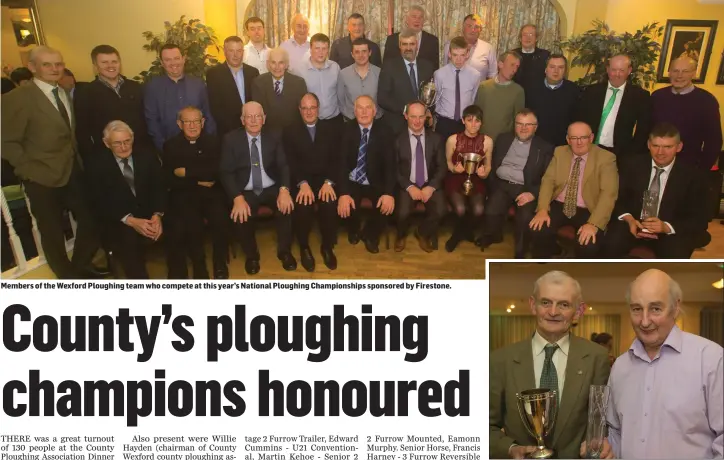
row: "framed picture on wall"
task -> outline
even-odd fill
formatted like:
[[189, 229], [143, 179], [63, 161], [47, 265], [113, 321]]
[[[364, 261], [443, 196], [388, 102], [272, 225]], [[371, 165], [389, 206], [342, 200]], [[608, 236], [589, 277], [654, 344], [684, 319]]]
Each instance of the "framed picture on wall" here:
[[689, 56], [697, 62], [697, 66], [693, 83], [704, 83], [718, 22], [717, 20], [667, 20], [665, 35], [658, 67], [657, 78], [658, 83], [669, 83], [668, 71], [672, 61], [683, 56]]
[[721, 57], [720, 65], [718, 70], [716, 84], [719, 85], [724, 85], [724, 52], [722, 52]]

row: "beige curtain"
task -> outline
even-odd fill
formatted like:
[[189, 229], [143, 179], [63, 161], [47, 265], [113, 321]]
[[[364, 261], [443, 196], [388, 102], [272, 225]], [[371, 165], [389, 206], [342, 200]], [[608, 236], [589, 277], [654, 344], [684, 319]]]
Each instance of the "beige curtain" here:
[[702, 309], [700, 315], [700, 335], [719, 344], [719, 345], [724, 346], [724, 310], [720, 307], [708, 307]]
[[310, 21], [310, 36], [319, 32], [334, 36], [334, 30], [340, 22], [338, 15], [338, 2], [327, 0], [287, 0], [283, 1], [271, 0], [252, 0], [246, 11], [244, 19], [253, 16], [259, 17], [264, 21], [266, 34], [267, 44], [272, 47], [278, 46], [284, 41], [293, 35], [291, 20], [296, 13], [303, 13]]
[[389, 4], [388, 0], [337, 0], [338, 6], [338, 14], [339, 20], [335, 29], [330, 37], [333, 39], [340, 38], [347, 35], [347, 18], [353, 13], [359, 13], [363, 15], [365, 19], [366, 31], [367, 38], [377, 43], [382, 43], [388, 34], [387, 32], [389, 13]]

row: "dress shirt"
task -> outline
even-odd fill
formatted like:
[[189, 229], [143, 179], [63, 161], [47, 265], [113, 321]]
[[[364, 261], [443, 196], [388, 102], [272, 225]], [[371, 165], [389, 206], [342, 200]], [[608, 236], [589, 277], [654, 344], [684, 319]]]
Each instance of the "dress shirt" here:
[[[257, 139], [256, 144], [259, 152], [260, 164], [259, 166], [261, 170], [262, 185], [263, 189], [265, 189], [275, 184], [274, 180], [269, 177], [265, 171], [263, 163], [262, 138], [260, 134], [256, 136], [252, 136], [247, 132], [248, 145], [250, 157], [250, 162], [251, 168], [257, 167], [251, 162], [251, 157], [252, 139]], [[244, 189], [244, 190], [249, 191], [253, 190], [253, 174], [250, 173], [249, 180]]]
[[[409, 61], [403, 58], [407, 75], [408, 75], [407, 79], [409, 80], [410, 72], [410, 64], [413, 64], [414, 71], [415, 73], [416, 82], [416, 86], [418, 89], [420, 85], [419, 74], [419, 69], [417, 65], [416, 60], [414, 61]], [[419, 91], [415, 91], [417, 98], [417, 92]]]
[[323, 120], [334, 118], [340, 113], [337, 89], [338, 82], [338, 78], [340, 71], [339, 65], [335, 62], [327, 59], [321, 68], [316, 68], [311, 60], [307, 59], [301, 63], [294, 73], [305, 80], [308, 92], [314, 93], [319, 99], [319, 118]]
[[[373, 123], [372, 123], [365, 129], [368, 129], [367, 136], [368, 136], [367, 140], [368, 146], [370, 141], [371, 136], [371, 132]], [[359, 124], [358, 125], [360, 132], [360, 144], [365, 127]], [[349, 176], [349, 180], [354, 182], [354, 171], [358, 168], [356, 167], [350, 172]], [[365, 169], [370, 165], [367, 161], [367, 154], [365, 154]], [[366, 177], [362, 185], [370, 185], [368, 178]], [[358, 146], [358, 155], [359, 153], [359, 144]]]
[[120, 91], [123, 84], [125, 80], [124, 77], [123, 77], [119, 75], [117, 85], [113, 86], [107, 81], [99, 76], [97, 76], [98, 81], [99, 81], [105, 86], [111, 89], [117, 94], [120, 99], [121, 96]]
[[[451, 62], [435, 71], [433, 78], [437, 93], [437, 98], [435, 110], [437, 114], [450, 119], [454, 119], [455, 103], [456, 71], [457, 70]], [[480, 73], [471, 66], [466, 64], [460, 70], [459, 76], [460, 84], [460, 115], [462, 118], [462, 111], [467, 107], [474, 104], [475, 99], [481, 78]]]
[[524, 182], [524, 169], [528, 159], [532, 142], [532, 138], [525, 142], [520, 141], [516, 138], [512, 143], [496, 172], [497, 175], [500, 179], [522, 185]]
[[548, 82], [547, 78], [544, 78], [544, 83], [547, 88], [553, 90], [559, 89], [563, 84], [565, 80], [566, 79], [563, 79], [558, 83], [556, 85], [552, 85]]
[[309, 58], [310, 48], [310, 42], [307, 40], [304, 44], [300, 45], [292, 36], [281, 44], [281, 48], [285, 49], [289, 55], [289, 69], [297, 69], [305, 59]]
[[639, 340], [635, 339], [630, 349], [616, 360], [609, 379], [610, 397], [607, 415], [609, 430], [608, 439], [616, 458], [668, 458], [689, 459], [720, 458], [724, 457], [724, 350], [718, 344], [696, 335], [684, 332], [674, 326], [656, 356], [652, 360]]
[[[582, 196], [583, 182], [584, 173], [587, 162], [588, 157], [588, 153], [584, 154], [586, 155], [581, 156], [582, 160], [580, 163], [579, 172], [579, 177], [577, 195], [577, 201], [576, 206], [580, 208], [586, 208], [586, 205], [584, 201]], [[577, 156], [573, 155], [571, 162], [571, 166], [567, 180], [567, 184], [562, 191], [555, 200], [565, 204], [565, 200], [568, 184], [570, 181], [570, 175], [574, 168]]]
[[[124, 175], [124, 168], [123, 159], [118, 157], [114, 155], [114, 157], [120, 170], [122, 175]], [[133, 159], [132, 155], [126, 158], [128, 158], [128, 163], [131, 169], [134, 173], [135, 174]], [[121, 220], [122, 223], [126, 224], [127, 220], [133, 214], [129, 213], [124, 216]]]
[[243, 67], [236, 70], [232, 68], [227, 64], [234, 80], [240, 97], [243, 104], [247, 102], [245, 99], [246, 98], [245, 93], [244, 77], [243, 72]]
[[[558, 380], [558, 390], [559, 400], [562, 395], [565, 381], [565, 374], [570, 343], [570, 336], [567, 334], [555, 343], [560, 347], [552, 356], [552, 361], [555, 367]], [[536, 331], [532, 340], [532, 346], [534, 370], [536, 388], [539, 386], [545, 360], [545, 354], [544, 349], [548, 342]]]
[[674, 94], [683, 95], [688, 94], [692, 92], [696, 89], [696, 85], [690, 85], [690, 86], [682, 90], [677, 92], [673, 86], [671, 88], [672, 93]]
[[[497, 75], [497, 56], [495, 48], [491, 44], [479, 38], [469, 51], [469, 56], [466, 63], [475, 69], [480, 73], [482, 80], [492, 78]], [[449, 60], [449, 41], [444, 45], [444, 64], [448, 64]]]
[[279, 88], [280, 92], [283, 92], [284, 84], [284, 76], [283, 76], [278, 80], [277, 81], [276, 77], [272, 76], [272, 88], [275, 92], [276, 88], [276, 82], [279, 81]]
[[269, 48], [264, 43], [263, 48], [260, 52], [251, 41], [244, 47], [244, 52], [243, 63], [251, 66], [255, 68], [262, 74], [268, 72], [267, 63]]
[[[416, 160], [417, 140], [416, 136], [413, 131], [408, 128], [409, 137], [410, 141], [411, 153], [411, 169], [409, 178], [412, 183], [416, 185], [416, 179], [415, 175], [416, 169]], [[423, 154], [426, 159], [425, 138], [424, 128], [421, 134], [420, 140], [421, 144], [422, 142]], [[427, 163], [425, 160], [424, 169], [424, 182], [428, 182], [428, 172]], [[414, 185], [411, 185], [406, 188], [408, 189]]]
[[[354, 103], [357, 97], [364, 95], [370, 96], [377, 104], [378, 81], [381, 70], [378, 66], [370, 64], [367, 73], [363, 79], [359, 74], [355, 63], [340, 70], [337, 82], [337, 94], [339, 106], [342, 113], [347, 119], [354, 119]], [[384, 113], [383, 109], [377, 105], [376, 119], [381, 118]]]
[[[674, 161], [665, 167], [663, 167], [663, 171], [659, 177], [660, 181], [660, 190], [658, 202], [657, 207], [657, 215], [660, 208], [661, 201], [664, 194], [665, 188], [667, 182], [672, 168], [675, 161], [675, 158]], [[649, 189], [654, 179], [656, 174], [656, 168], [658, 167], [652, 159], [652, 165], [651, 172], [649, 180]], [[672, 230], [666, 234], [675, 234], [675, 230], [671, 224], [667, 222], [663, 222]], [[623, 220], [625, 216], [632, 215], [629, 213], [625, 213], [618, 217], [618, 220]]]
[[[627, 83], [625, 83], [620, 86], [613, 106], [602, 128], [599, 139], [599, 144], [609, 147], [609, 148], [614, 147], [614, 131], [616, 118], [618, 113], [625, 89]], [[601, 108], [601, 114], [612, 96], [613, 96], [613, 87], [609, 82], [603, 106]]]
[[69, 120], [73, 123], [73, 119], [71, 109], [71, 103], [69, 99], [68, 95], [64, 89], [56, 85], [56, 86], [51, 85], [36, 78], [34, 78], [33, 81], [49, 100], [56, 109], [59, 110], [53, 91], [56, 88], [58, 88], [58, 95], [65, 108]]

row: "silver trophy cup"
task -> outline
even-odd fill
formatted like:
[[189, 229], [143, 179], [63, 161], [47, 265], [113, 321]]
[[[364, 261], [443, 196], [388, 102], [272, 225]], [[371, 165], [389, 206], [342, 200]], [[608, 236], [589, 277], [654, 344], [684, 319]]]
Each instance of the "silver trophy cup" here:
[[555, 420], [557, 413], [557, 392], [543, 388], [526, 390], [516, 394], [517, 400], [517, 406], [524, 425], [528, 431], [536, 440], [538, 446], [537, 450], [529, 454], [527, 458], [542, 459], [549, 458], [554, 454], [553, 450], [545, 446], [544, 438], [550, 434], [554, 426]]
[[434, 82], [431, 80], [420, 85], [419, 94], [419, 99], [424, 102], [428, 109], [432, 110], [436, 102], [437, 92]]
[[606, 418], [610, 388], [606, 385], [591, 385], [589, 393], [588, 416], [588, 424], [586, 434], [586, 458], [593, 459], [599, 459], [601, 455], [603, 447], [603, 442], [606, 437]]

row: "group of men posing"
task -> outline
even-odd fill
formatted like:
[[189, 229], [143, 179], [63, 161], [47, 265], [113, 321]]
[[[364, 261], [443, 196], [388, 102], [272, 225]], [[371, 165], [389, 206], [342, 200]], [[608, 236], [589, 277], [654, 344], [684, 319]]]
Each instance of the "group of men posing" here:
[[[450, 251], [482, 227], [476, 242], [483, 249], [501, 240], [505, 217], [513, 205], [516, 214], [515, 257], [525, 257], [531, 239], [533, 257], [555, 256], [557, 228], [573, 224], [578, 234], [577, 252], [581, 257], [622, 256], [638, 242], [652, 246], [658, 257], [689, 257], [705, 238], [707, 221], [701, 175], [713, 165], [722, 143], [717, 100], [692, 84], [695, 62], [679, 58], [670, 69], [672, 86], [650, 94], [628, 80], [633, 65], [627, 56], [613, 56], [608, 63], [608, 82], [591, 86], [581, 95], [575, 84], [565, 79], [567, 58], [536, 47], [536, 26], [526, 25], [520, 31], [521, 48], [497, 56], [493, 46], [479, 38], [483, 26], [477, 14], [465, 17], [462, 35], [445, 44], [444, 65], [439, 68], [439, 39], [422, 30], [426, 12], [416, 5], [408, 10], [405, 30], [387, 37], [383, 62], [377, 45], [364, 37], [364, 17], [354, 13], [348, 20], [349, 35], [332, 43], [324, 33], [307, 39], [310, 24], [299, 14], [292, 21], [293, 36], [273, 50], [265, 46], [263, 20], [251, 17], [243, 24], [251, 41], [246, 45], [235, 35], [224, 40], [225, 61], [208, 70], [205, 81], [184, 73], [185, 58], [177, 44], [164, 44], [159, 55], [165, 73], [142, 85], [121, 75], [120, 53], [108, 44], [95, 47], [90, 55], [98, 77], [70, 94], [57, 88], [65, 66], [59, 52], [43, 46], [32, 51], [29, 65], [34, 81], [3, 97], [2, 154], [25, 184], [49, 265], [59, 277], [90, 276], [90, 259], [100, 243], [114, 250], [129, 278], [146, 278], [144, 247], [167, 230], [169, 277], [188, 277], [186, 261], [190, 257], [194, 277], [209, 277], [201, 238], [206, 221], [213, 236], [213, 277], [226, 278], [228, 246], [232, 231], [237, 234], [246, 255], [246, 272], [253, 275], [261, 269], [254, 228], [260, 206], [275, 211], [278, 257], [286, 270], [297, 269], [291, 241], [296, 234], [304, 269], [316, 269], [308, 238], [316, 211], [319, 218], [322, 258], [327, 268], [336, 269], [337, 217], [347, 220], [349, 243], [363, 242], [368, 251], [377, 254], [380, 236], [391, 213], [397, 213], [396, 251], [404, 250], [411, 212], [422, 202], [426, 216], [415, 234], [423, 251], [436, 251], [438, 223], [446, 213], [446, 197], [459, 219], [445, 248]], [[473, 150], [485, 157], [473, 175], [475, 186], [470, 197], [449, 176], [464, 174], [460, 156]], [[61, 214], [70, 207], [78, 224], [73, 262], [66, 259]], [[418, 99], [420, 86], [432, 79], [439, 93], [433, 111]], [[642, 218], [642, 192], [649, 190], [658, 198], [656, 217]], [[371, 215], [363, 229], [358, 215], [365, 197], [372, 205]], [[83, 180], [77, 152], [84, 162]]]
[[[707, 459], [724, 457], [724, 349], [718, 344], [699, 336], [682, 331], [676, 324], [683, 302], [682, 290], [676, 281], [660, 270], [646, 270], [631, 283], [625, 297], [636, 338], [629, 349], [619, 356], [612, 367], [605, 347], [572, 334], [571, 327], [585, 311], [580, 284], [574, 279], [560, 270], [549, 272], [537, 279], [529, 304], [537, 322], [532, 338], [492, 351], [490, 359], [490, 458], [523, 458], [537, 450], [535, 439], [528, 433], [517, 407], [516, 394], [526, 390], [543, 387], [557, 392], [557, 412], [552, 434], [546, 437], [546, 445], [554, 450], [556, 458], [670, 458]], [[594, 456], [585, 444], [588, 423], [589, 389], [591, 385], [608, 385], [610, 392], [606, 417], [609, 436]]]

